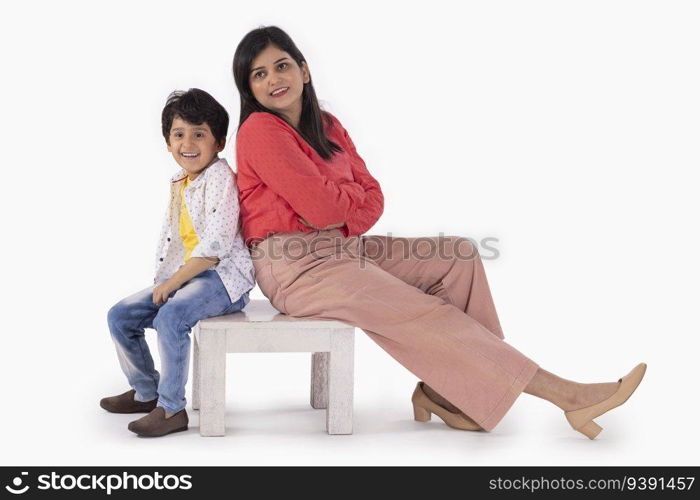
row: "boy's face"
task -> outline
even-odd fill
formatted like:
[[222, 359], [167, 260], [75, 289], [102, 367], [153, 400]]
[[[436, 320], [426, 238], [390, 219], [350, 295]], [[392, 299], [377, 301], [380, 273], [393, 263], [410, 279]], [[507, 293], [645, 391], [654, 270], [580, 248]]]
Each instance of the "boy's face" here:
[[201, 172], [213, 162], [219, 152], [223, 150], [225, 144], [218, 144], [208, 124], [204, 123], [198, 125], [190, 124], [179, 117], [175, 117], [171, 126], [169, 137], [168, 151], [172, 153], [175, 160], [188, 174], [189, 180], [194, 180]]

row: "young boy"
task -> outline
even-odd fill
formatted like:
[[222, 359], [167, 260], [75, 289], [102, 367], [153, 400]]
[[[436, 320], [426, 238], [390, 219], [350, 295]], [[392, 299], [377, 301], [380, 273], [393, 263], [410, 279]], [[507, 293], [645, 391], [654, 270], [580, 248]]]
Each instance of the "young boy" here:
[[[226, 111], [209, 93], [193, 88], [186, 92], [177, 91], [170, 94], [162, 113], [162, 129], [168, 150], [182, 169], [170, 182], [170, 201], [163, 225], [157, 254], [154, 285], [118, 302], [108, 312], [108, 326], [115, 344], [120, 365], [132, 389], [120, 395], [101, 399], [100, 406], [113, 413], [149, 413], [143, 417], [130, 423], [128, 429], [142, 436], [159, 436], [188, 429], [185, 390], [189, 367], [191, 329], [199, 320], [240, 311], [249, 301], [248, 294], [254, 285], [254, 272], [252, 262], [239, 230], [239, 209], [235, 176], [225, 160], [217, 157], [225, 145], [229, 119]], [[162, 374], [156, 371], [144, 335], [144, 328], [154, 328], [157, 332]]]

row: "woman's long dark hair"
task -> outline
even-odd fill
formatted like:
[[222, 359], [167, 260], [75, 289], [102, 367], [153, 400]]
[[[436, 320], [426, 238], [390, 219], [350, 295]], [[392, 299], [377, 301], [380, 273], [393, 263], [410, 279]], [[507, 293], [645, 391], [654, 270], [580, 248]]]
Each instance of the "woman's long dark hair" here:
[[[236, 49], [233, 61], [233, 71], [234, 79], [240, 95], [240, 113], [239, 128], [251, 113], [258, 111], [268, 112], [288, 122], [286, 118], [281, 114], [262, 106], [255, 98], [250, 88], [249, 75], [253, 60], [269, 45], [273, 45], [289, 54], [300, 67], [305, 58], [288, 35], [281, 29], [275, 26], [257, 28], [249, 32], [241, 41]], [[332, 120], [321, 111], [311, 79], [309, 74], [309, 82], [304, 84], [302, 95], [302, 108], [298, 131], [303, 138], [311, 145], [322, 158], [329, 160], [335, 152], [343, 151], [341, 147], [326, 136], [322, 120], [325, 119], [329, 125]]]

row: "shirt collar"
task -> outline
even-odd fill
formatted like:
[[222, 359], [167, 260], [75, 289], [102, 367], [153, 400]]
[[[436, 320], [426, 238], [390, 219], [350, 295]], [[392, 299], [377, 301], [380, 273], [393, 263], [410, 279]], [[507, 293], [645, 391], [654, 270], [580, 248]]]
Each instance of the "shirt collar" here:
[[[222, 162], [225, 164], [228, 164], [224, 158], [219, 158], [210, 165], [193, 181], [191, 181], [190, 186], [195, 186], [199, 184], [208, 170], [215, 165]], [[180, 169], [180, 171], [171, 177], [170, 182], [174, 183], [182, 181], [187, 176], [187, 172], [183, 169]]]

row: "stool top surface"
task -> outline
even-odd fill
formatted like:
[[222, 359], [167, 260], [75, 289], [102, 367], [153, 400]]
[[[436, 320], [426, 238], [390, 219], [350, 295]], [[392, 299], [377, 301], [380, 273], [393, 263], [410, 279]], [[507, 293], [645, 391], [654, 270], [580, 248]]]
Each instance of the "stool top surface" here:
[[268, 300], [251, 300], [242, 311], [226, 315], [209, 318], [200, 321], [200, 325], [210, 328], [225, 328], [230, 326], [255, 323], [260, 325], [274, 322], [279, 324], [279, 326], [287, 326], [297, 328], [348, 328], [353, 326], [340, 321], [333, 320], [310, 318], [299, 318], [290, 316], [282, 313], [275, 309]]

